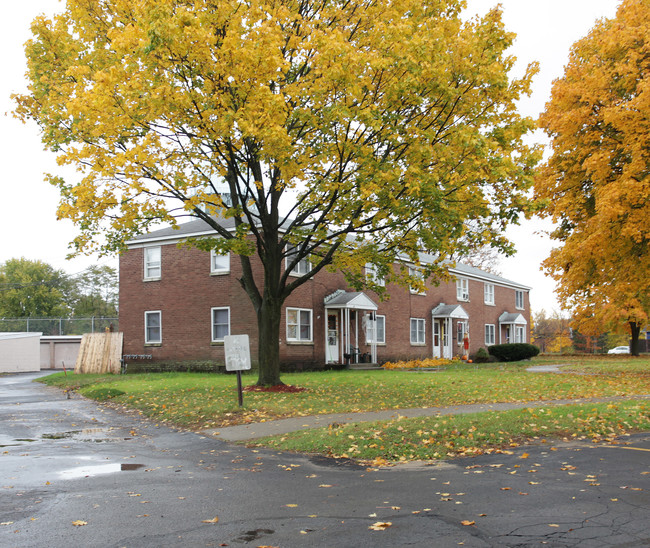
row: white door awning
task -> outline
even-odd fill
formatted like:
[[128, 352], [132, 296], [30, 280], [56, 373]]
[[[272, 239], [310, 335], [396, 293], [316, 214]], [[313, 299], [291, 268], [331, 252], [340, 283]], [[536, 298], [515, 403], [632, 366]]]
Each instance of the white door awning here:
[[371, 311], [377, 311], [378, 307], [369, 297], [362, 292], [346, 292], [342, 290], [338, 290], [338, 291], [326, 297], [324, 301], [325, 307], [327, 309], [351, 309]]
[[469, 319], [469, 316], [462, 306], [457, 304], [455, 305], [448, 305], [441, 303], [432, 310], [432, 318], [449, 318], [467, 320]]
[[499, 318], [499, 324], [504, 324], [527, 325], [527, 322], [523, 315], [519, 313], [512, 313], [504, 312]]

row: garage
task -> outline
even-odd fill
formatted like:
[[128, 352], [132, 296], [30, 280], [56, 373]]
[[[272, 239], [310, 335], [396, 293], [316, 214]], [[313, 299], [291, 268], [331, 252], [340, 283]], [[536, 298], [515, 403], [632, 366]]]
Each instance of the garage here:
[[0, 373], [14, 372], [26, 372], [39, 371], [41, 354], [40, 347], [41, 332], [17, 332], [15, 333], [0, 333]]

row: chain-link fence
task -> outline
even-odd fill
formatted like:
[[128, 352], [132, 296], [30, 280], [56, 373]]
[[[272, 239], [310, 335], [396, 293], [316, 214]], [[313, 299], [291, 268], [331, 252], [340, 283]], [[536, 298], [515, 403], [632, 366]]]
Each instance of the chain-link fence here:
[[0, 318], [0, 332], [41, 332], [45, 335], [50, 336], [73, 335], [82, 335], [85, 333], [103, 332], [107, 330], [119, 331], [118, 317], [89, 317], [83, 318], [79, 317], [71, 318], [29, 318]]

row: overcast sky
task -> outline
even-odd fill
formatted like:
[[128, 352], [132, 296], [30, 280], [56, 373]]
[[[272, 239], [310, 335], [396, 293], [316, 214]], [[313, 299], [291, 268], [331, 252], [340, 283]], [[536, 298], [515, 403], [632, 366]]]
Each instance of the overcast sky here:
[[[43, 151], [35, 124], [23, 125], [8, 114], [14, 107], [9, 94], [26, 90], [23, 44], [30, 38], [29, 24], [41, 12], [50, 15], [61, 9], [63, 4], [56, 0], [23, 0], [5, 3], [0, 24], [0, 50], [4, 54], [0, 84], [0, 147], [1, 184], [0, 217], [0, 264], [15, 256], [41, 260], [74, 274], [99, 261], [116, 266], [117, 260], [83, 257], [67, 261], [68, 243], [75, 237], [75, 229], [69, 221], [56, 221], [58, 191], [43, 181], [43, 173], [62, 173], [52, 154]], [[586, 34], [598, 18], [615, 16], [618, 0], [502, 0], [505, 27], [518, 35], [511, 52], [518, 60], [517, 73], [521, 74], [528, 62], [539, 61], [540, 71], [533, 83], [533, 95], [520, 103], [522, 114], [536, 117], [544, 108], [554, 79], [562, 76], [571, 45]], [[540, 264], [551, 248], [550, 240], [537, 232], [549, 228], [548, 223], [533, 219], [511, 229], [508, 233], [519, 251], [516, 256], [503, 261], [501, 269], [504, 276], [532, 287], [531, 301], [534, 312], [543, 308], [549, 311], [558, 308], [553, 292], [553, 283], [540, 272]], [[499, 2], [493, 0], [468, 0], [468, 13], [483, 14]], [[542, 143], [543, 134], [534, 137]]]

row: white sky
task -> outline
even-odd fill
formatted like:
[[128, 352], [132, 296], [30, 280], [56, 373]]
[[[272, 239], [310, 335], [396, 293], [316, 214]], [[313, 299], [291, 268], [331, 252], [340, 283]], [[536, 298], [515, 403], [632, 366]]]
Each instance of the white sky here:
[[[68, 243], [75, 237], [75, 229], [70, 221], [56, 221], [58, 190], [43, 181], [43, 173], [62, 173], [51, 153], [43, 151], [36, 124], [23, 125], [9, 114], [14, 107], [9, 94], [26, 91], [23, 44], [30, 38], [29, 24], [40, 13], [50, 14], [63, 9], [60, 0], [24, 0], [6, 3], [0, 23], [0, 51], [4, 52], [0, 85], [0, 197], [0, 263], [15, 257], [41, 260], [70, 273], [76, 273], [97, 262], [98, 257], [82, 257], [67, 261]], [[523, 114], [535, 117], [542, 111], [549, 97], [552, 81], [562, 75], [571, 45], [586, 34], [598, 18], [615, 16], [618, 0], [501, 0], [506, 28], [518, 35], [511, 53], [517, 57], [519, 74], [529, 62], [538, 61], [541, 68], [533, 83], [533, 95], [520, 104]], [[552, 248], [550, 240], [536, 232], [550, 228], [547, 222], [533, 219], [509, 230], [510, 238], [515, 242], [518, 253], [512, 258], [504, 259], [501, 269], [504, 276], [532, 287], [531, 301], [534, 312], [543, 308], [549, 311], [558, 308], [553, 292], [554, 283], [540, 272], [540, 263]], [[497, 4], [497, 0], [468, 0], [468, 13], [482, 14]], [[100, 262], [116, 266], [116, 259], [101, 259]], [[542, 143], [544, 136], [540, 134], [534, 138]]]

